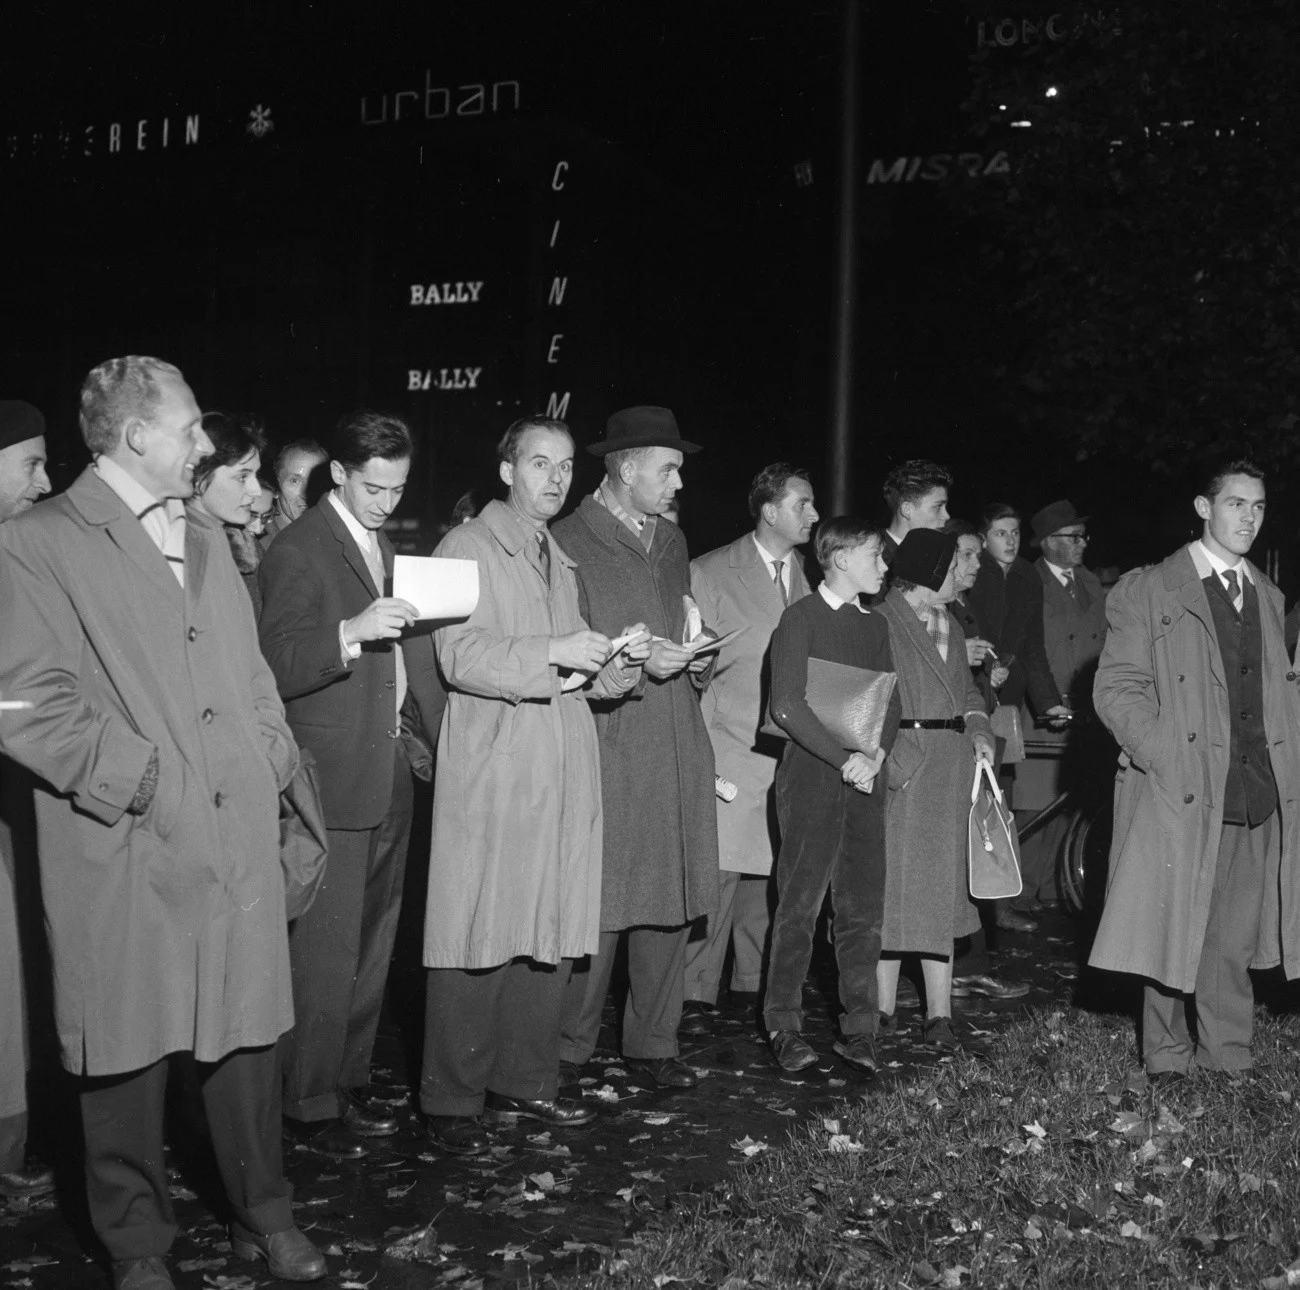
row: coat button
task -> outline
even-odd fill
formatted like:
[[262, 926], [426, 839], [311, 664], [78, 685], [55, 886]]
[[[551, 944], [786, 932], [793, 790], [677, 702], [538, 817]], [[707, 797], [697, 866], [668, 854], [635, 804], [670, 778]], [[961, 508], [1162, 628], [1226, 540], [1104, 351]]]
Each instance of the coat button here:
[[1192, 732], [1188, 734], [1187, 739], [1189, 743], [1195, 742], [1197, 736], [1196, 732]]
[[213, 800], [215, 808], [219, 808], [222, 806], [224, 799], [224, 794], [219, 790], [214, 796]]
[[1286, 674], [1285, 679], [1290, 682], [1291, 681], [1296, 681], [1297, 673], [1293, 671], [1288, 671]]
[[1194, 794], [1185, 794], [1184, 801], [1185, 804], [1190, 804], [1194, 802]]
[[97, 785], [97, 791], [103, 793], [108, 791], [110, 786], [107, 782], [102, 782]]
[[1161, 620], [1162, 624], [1166, 626], [1170, 625], [1171, 621], [1171, 617], [1167, 615], [1163, 615]]
[[204, 723], [211, 723], [215, 715], [213, 709], [207, 708], [201, 713], [201, 718]]
[[188, 641], [192, 642], [196, 641], [198, 633], [196, 628], [192, 627], [188, 630], [187, 637]]
[[390, 690], [395, 689], [395, 681], [385, 681], [385, 688], [390, 689]]
[[1178, 674], [1177, 679], [1180, 683], [1185, 681], [1185, 674]]

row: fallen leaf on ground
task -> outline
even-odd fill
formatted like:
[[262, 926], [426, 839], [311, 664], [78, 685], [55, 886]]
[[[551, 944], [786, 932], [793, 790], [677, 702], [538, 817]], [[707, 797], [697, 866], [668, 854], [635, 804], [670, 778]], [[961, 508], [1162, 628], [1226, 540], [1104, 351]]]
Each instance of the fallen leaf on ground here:
[[733, 1141], [730, 1145], [735, 1149], [741, 1150], [748, 1158], [760, 1152], [768, 1150], [768, 1143], [764, 1141], [757, 1141], [746, 1135], [742, 1140]]

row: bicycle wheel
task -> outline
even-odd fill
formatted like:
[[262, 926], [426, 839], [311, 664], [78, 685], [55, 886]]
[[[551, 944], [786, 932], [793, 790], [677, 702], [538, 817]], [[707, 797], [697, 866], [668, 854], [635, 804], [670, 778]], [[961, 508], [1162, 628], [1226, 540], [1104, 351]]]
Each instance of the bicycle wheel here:
[[1112, 829], [1111, 810], [1107, 804], [1092, 804], [1075, 812], [1065, 840], [1058, 855], [1058, 883], [1066, 910], [1076, 917], [1099, 909], [1104, 897]]

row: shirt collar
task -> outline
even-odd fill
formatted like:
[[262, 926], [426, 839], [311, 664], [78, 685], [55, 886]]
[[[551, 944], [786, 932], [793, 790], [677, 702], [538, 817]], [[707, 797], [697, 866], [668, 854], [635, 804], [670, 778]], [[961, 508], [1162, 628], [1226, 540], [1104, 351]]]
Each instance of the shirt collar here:
[[349, 532], [364, 555], [369, 555], [374, 548], [372, 544], [373, 533], [363, 526], [341, 501], [336, 488], [328, 494], [329, 501], [343, 520]]
[[756, 535], [751, 534], [755, 545], [762, 559], [769, 565], [774, 564], [786, 565], [789, 561], [792, 552], [788, 552], [785, 556], [779, 558], [773, 555], [765, 548], [759, 542]]
[[829, 605], [831, 609], [837, 611], [845, 604], [854, 603], [854, 607], [860, 612], [865, 614], [870, 612], [859, 603], [849, 602], [842, 598], [828, 587], [824, 580], [819, 585], [817, 590], [825, 602]]
[[[159, 499], [148, 489], [108, 456], [101, 454], [94, 459], [94, 470], [101, 480], [111, 488], [136, 518], [160, 505]], [[184, 517], [184, 501], [178, 498], [170, 498], [161, 503], [170, 521]]]
[[1044, 557], [1044, 562], [1063, 586], [1075, 575], [1073, 569], [1068, 570], [1051, 562]]
[[602, 506], [641, 539], [647, 532], [653, 537], [655, 516], [645, 516], [639, 521], [633, 517], [619, 501], [608, 484], [608, 479], [603, 479], [593, 494], [594, 500]]
[[1248, 562], [1243, 558], [1235, 565], [1230, 564], [1214, 553], [1198, 538], [1190, 546], [1191, 555], [1200, 577], [1205, 578], [1211, 571], [1222, 577], [1225, 571], [1231, 569], [1240, 574], [1247, 581], [1254, 583]]

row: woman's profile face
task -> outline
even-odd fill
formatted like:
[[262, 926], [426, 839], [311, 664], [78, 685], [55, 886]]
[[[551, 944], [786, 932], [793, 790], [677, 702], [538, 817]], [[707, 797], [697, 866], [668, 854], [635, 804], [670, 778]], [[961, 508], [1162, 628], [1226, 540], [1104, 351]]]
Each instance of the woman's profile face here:
[[197, 504], [208, 514], [226, 524], [242, 527], [248, 524], [252, 516], [252, 505], [262, 492], [257, 476], [260, 463], [260, 454], [254, 449], [235, 464], [219, 466], [214, 469], [203, 491], [197, 498]]
[[1017, 556], [1020, 543], [1020, 519], [1013, 517], [997, 519], [990, 525], [985, 535], [986, 548], [994, 559], [1001, 564], [1010, 564]]

